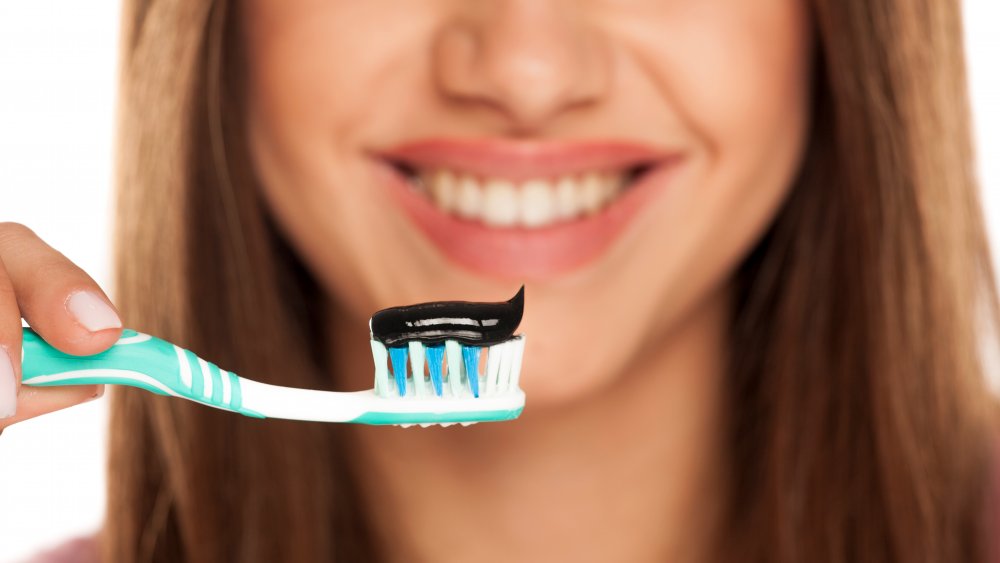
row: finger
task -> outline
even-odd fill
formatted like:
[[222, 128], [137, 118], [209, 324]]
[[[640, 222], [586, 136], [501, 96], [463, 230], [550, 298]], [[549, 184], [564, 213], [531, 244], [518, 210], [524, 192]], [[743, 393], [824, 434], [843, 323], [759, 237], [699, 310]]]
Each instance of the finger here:
[[0, 420], [0, 431], [16, 423], [50, 413], [93, 400], [103, 395], [104, 385], [59, 386], [55, 387], [36, 387], [25, 385], [21, 389], [18, 399], [16, 415], [6, 419]]
[[18, 389], [20, 384], [20, 378], [21, 340], [22, 336], [21, 325], [21, 319], [12, 284], [0, 259], [0, 419], [5, 419], [14, 415], [16, 411]]
[[61, 351], [76, 355], [96, 354], [110, 347], [120, 336], [122, 323], [117, 312], [105, 294], [89, 275], [43, 241], [28, 228], [17, 223], [2, 223], [0, 227], [0, 257], [6, 269], [20, 313], [44, 340]]

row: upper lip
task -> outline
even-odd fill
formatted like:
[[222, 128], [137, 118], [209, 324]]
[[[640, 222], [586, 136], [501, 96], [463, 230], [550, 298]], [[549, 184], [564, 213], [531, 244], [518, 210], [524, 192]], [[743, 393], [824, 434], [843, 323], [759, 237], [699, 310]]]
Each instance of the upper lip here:
[[377, 154], [396, 166], [404, 166], [418, 171], [444, 169], [463, 172], [485, 177], [497, 177], [517, 181], [539, 178], [549, 178], [594, 171], [633, 171], [651, 166], [676, 156], [677, 152], [629, 141], [609, 140], [569, 141], [531, 141], [496, 139], [466, 139], [433, 138], [407, 142]]

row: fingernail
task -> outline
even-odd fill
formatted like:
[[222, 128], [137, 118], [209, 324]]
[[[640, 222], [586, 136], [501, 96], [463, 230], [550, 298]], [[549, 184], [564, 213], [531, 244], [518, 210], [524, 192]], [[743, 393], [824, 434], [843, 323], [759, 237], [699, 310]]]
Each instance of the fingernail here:
[[13, 367], [8, 353], [6, 347], [0, 346], [0, 419], [12, 417], [16, 412], [17, 399], [16, 392], [16, 382]]
[[113, 328], [120, 328], [122, 324], [119, 318], [112, 308], [101, 298], [89, 291], [80, 291], [70, 295], [66, 302], [66, 308], [76, 319], [79, 324], [89, 331], [93, 332]]

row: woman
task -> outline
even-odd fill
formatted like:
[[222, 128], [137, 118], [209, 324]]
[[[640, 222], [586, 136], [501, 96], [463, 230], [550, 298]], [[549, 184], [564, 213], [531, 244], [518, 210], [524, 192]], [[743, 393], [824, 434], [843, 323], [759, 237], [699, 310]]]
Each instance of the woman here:
[[[498, 300], [526, 280], [525, 414], [516, 422], [462, 428], [409, 430], [252, 420], [127, 389], [113, 392], [109, 503], [101, 544], [104, 561], [971, 561], [989, 558], [995, 405], [986, 388], [980, 352], [996, 349], [997, 300], [971, 168], [958, 4], [936, 0], [575, 1], [386, 2], [127, 2], [124, 40], [116, 300], [128, 326], [163, 336], [247, 377], [294, 386], [348, 390], [369, 385], [366, 318], [381, 307], [439, 299]], [[0, 249], [10, 286], [2, 341], [17, 360], [17, 309], [52, 344], [74, 353], [94, 353], [113, 343], [122, 325], [98, 287], [22, 227], [8, 225]], [[93, 395], [95, 389], [22, 394], [14, 421]]]

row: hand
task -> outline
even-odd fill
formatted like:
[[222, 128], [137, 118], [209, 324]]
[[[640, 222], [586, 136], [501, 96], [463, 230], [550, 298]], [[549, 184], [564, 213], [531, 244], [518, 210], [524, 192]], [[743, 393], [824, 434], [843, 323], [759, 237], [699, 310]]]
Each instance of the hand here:
[[94, 399], [103, 394], [103, 385], [48, 387], [21, 386], [21, 318], [26, 319], [29, 325], [47, 342], [61, 351], [75, 355], [92, 355], [107, 349], [117, 341], [122, 329], [119, 315], [107, 297], [90, 276], [24, 226], [16, 223], [0, 223], [0, 432], [12, 424]]

